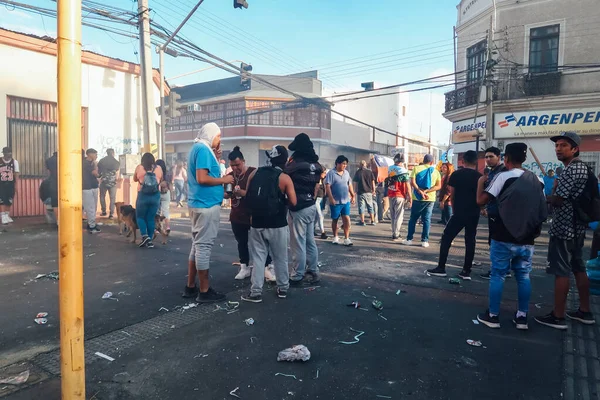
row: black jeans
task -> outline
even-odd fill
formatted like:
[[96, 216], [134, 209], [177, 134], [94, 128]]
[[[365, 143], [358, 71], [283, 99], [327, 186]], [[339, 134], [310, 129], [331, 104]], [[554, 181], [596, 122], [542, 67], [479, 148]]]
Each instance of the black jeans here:
[[459, 215], [456, 214], [452, 215], [445, 228], [442, 236], [438, 267], [445, 268], [449, 252], [452, 242], [463, 229], [465, 230], [465, 245], [466, 249], [463, 269], [470, 272], [472, 267], [475, 251], [477, 227], [479, 220], [479, 214], [469, 215]]
[[[249, 234], [251, 227], [250, 225], [233, 222], [231, 222], [231, 225], [234, 236], [238, 244], [238, 252], [241, 264], [249, 265], [250, 259], [249, 250], [248, 248]], [[269, 254], [266, 261], [265, 266], [269, 265], [272, 261], [272, 260]]]

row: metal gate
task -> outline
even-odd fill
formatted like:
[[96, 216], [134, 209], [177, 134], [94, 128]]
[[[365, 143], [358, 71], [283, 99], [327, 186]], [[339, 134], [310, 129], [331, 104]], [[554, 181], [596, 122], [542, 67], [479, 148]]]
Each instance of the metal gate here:
[[580, 159], [586, 163], [594, 172], [595, 176], [599, 174], [600, 162], [600, 152], [581, 152], [580, 155]]

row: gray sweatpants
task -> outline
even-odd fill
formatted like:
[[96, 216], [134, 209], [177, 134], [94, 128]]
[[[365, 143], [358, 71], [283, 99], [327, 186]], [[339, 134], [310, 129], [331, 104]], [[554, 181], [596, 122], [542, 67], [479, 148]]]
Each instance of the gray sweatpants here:
[[264, 282], [265, 263], [268, 255], [270, 254], [273, 260], [274, 267], [277, 285], [281, 290], [288, 290], [289, 286], [288, 253], [289, 227], [285, 226], [280, 228], [251, 228], [248, 246], [249, 247], [250, 257], [255, 266], [252, 269], [251, 284], [251, 295], [261, 295]]
[[308, 271], [318, 273], [318, 251], [315, 240], [313, 229], [315, 221], [316, 209], [316, 205], [297, 211], [289, 211], [288, 216], [288, 223], [290, 226], [290, 245], [292, 252], [292, 267], [290, 272], [292, 280], [297, 281], [303, 279], [305, 272], [308, 266]]
[[195, 262], [197, 270], [208, 270], [210, 265], [211, 251], [218, 233], [220, 221], [220, 204], [207, 208], [189, 208], [192, 230], [192, 243], [189, 260]]
[[400, 232], [404, 217], [404, 211], [405, 199], [401, 197], [389, 197], [390, 205], [391, 221], [392, 235], [397, 238], [400, 237]]
[[104, 183], [100, 183], [100, 201], [101, 209], [102, 213], [106, 213], [107, 208], [106, 203], [106, 193], [109, 192], [109, 215], [114, 215], [116, 198], [117, 190], [117, 186], [107, 187]]
[[87, 219], [87, 223], [90, 228], [94, 228], [96, 225], [96, 218], [98, 199], [98, 188], [93, 189], [83, 190], [82, 201], [84, 210], [86, 214]]

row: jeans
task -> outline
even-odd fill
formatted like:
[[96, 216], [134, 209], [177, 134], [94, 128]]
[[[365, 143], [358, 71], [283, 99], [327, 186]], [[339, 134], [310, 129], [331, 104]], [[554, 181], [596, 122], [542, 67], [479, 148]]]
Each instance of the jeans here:
[[445, 268], [449, 252], [452, 242], [463, 229], [465, 230], [465, 258], [463, 266], [463, 270], [471, 272], [475, 252], [476, 242], [476, 235], [479, 218], [479, 214], [475, 214], [470, 216], [453, 215], [450, 219], [445, 228], [442, 235], [438, 266], [440, 268]]
[[159, 192], [152, 194], [145, 194], [139, 191], [136, 203], [136, 218], [139, 230], [142, 237], [147, 236], [153, 237], [155, 230], [155, 217], [158, 211], [160, 204], [160, 194]]
[[83, 190], [82, 196], [83, 203], [83, 207], [86, 214], [87, 219], [87, 223], [90, 229], [96, 227], [96, 218], [98, 198], [98, 188]]
[[290, 280], [298, 281], [303, 279], [306, 270], [317, 273], [319, 271], [318, 266], [318, 251], [313, 233], [316, 211], [315, 206], [311, 206], [298, 211], [290, 211], [288, 215], [288, 223], [290, 227], [290, 245], [292, 253], [292, 263]]
[[106, 214], [106, 200], [105, 198], [108, 190], [109, 196], [109, 215], [113, 215], [115, 210], [115, 206], [117, 190], [117, 186], [107, 187], [104, 183], [100, 183], [100, 200], [101, 210], [103, 214]]
[[376, 212], [378, 221], [383, 221], [384, 207], [384, 193], [377, 190], [376, 195], [376, 200], [377, 208]]
[[316, 204], [315, 227], [315, 231], [316, 233], [318, 227], [319, 232], [321, 233], [325, 233], [324, 222], [324, 217], [323, 210], [321, 207], [321, 203], [323, 198], [319, 197], [317, 198], [316, 199]]
[[501, 300], [505, 278], [511, 267], [514, 271], [515, 276], [518, 288], [518, 310], [527, 314], [531, 291], [530, 274], [532, 267], [532, 259], [534, 252], [534, 245], [520, 245], [492, 240], [490, 248], [490, 257], [492, 265], [490, 282], [489, 287], [489, 314], [499, 315]]
[[184, 196], [184, 190], [185, 182], [182, 180], [173, 180], [174, 184], [176, 200], [174, 200], [178, 203], [181, 201]]
[[443, 224], [446, 225], [447, 225], [449, 221], [453, 214], [453, 209], [451, 205], [447, 204], [446, 204], [442, 210], [441, 213], [441, 219]]
[[288, 251], [288, 242], [290, 229], [287, 226], [279, 228], [251, 228], [249, 243], [251, 256], [255, 265], [252, 269], [251, 284], [251, 295], [261, 295], [264, 282], [264, 274], [265, 270], [264, 265], [269, 253], [271, 254], [273, 258], [275, 275], [278, 288], [282, 290], [289, 290]]
[[369, 215], [374, 215], [373, 204], [373, 197], [372, 193], [364, 193], [359, 195], [358, 210], [359, 215], [363, 215], [365, 210], [365, 207]]
[[[249, 249], [248, 245], [251, 226], [248, 224], [239, 223], [235, 222], [231, 222], [232, 231], [237, 242], [238, 246], [238, 251], [240, 263], [249, 266], [250, 264], [250, 256]], [[272, 261], [270, 255], [268, 255], [265, 264], [265, 266], [270, 264]]]
[[428, 242], [429, 238], [429, 234], [432, 214], [434, 202], [430, 201], [420, 201], [414, 200], [412, 203], [411, 213], [409, 223], [407, 236], [406, 240], [412, 240], [415, 232], [416, 226], [417, 221], [421, 218], [423, 223], [423, 228], [421, 238], [421, 242]]
[[403, 222], [404, 216], [404, 211], [405, 199], [401, 197], [390, 197], [391, 223], [392, 235], [395, 239], [400, 237], [401, 226]]

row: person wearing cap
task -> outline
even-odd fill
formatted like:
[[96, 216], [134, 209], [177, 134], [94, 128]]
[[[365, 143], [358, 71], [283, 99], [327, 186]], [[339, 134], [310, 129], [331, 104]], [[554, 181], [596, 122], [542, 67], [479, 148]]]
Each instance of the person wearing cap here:
[[115, 158], [115, 153], [114, 149], [110, 148], [106, 150], [107, 155], [98, 162], [98, 172], [100, 176], [100, 194], [101, 216], [107, 216], [106, 193], [109, 192], [109, 214], [108, 218], [112, 219], [114, 214], [117, 190], [117, 182], [119, 179], [120, 162]]
[[[219, 231], [221, 204], [224, 198], [224, 184], [233, 184], [234, 178], [228, 175], [222, 177], [219, 161], [221, 154], [221, 131], [216, 123], [206, 123], [198, 132], [188, 157], [188, 204], [192, 229], [192, 243], [188, 263], [188, 281], [182, 296], [188, 298], [197, 294], [196, 301], [200, 303], [218, 302], [224, 300], [227, 296], [214, 290], [210, 285], [210, 260], [212, 248]], [[196, 275], [198, 276], [199, 286], [196, 286]]]
[[248, 204], [251, 214], [251, 227], [249, 244], [250, 256], [254, 263], [251, 279], [252, 284], [249, 293], [241, 296], [242, 301], [257, 303], [262, 302], [262, 293], [265, 277], [265, 265], [269, 253], [273, 260], [277, 287], [276, 291], [278, 298], [283, 299], [287, 297], [287, 292], [290, 286], [290, 272], [288, 268], [288, 244], [290, 232], [288, 228], [287, 207], [294, 207], [298, 203], [292, 179], [283, 170], [288, 159], [288, 152], [284, 146], [276, 145], [269, 151], [265, 152], [269, 161], [269, 166], [260, 167], [251, 174], [248, 179], [246, 195]]
[[296, 286], [301, 285], [304, 281], [305, 273], [311, 277], [310, 283], [315, 284], [320, 280], [318, 264], [318, 251], [314, 236], [315, 218], [317, 214], [315, 202], [323, 168], [318, 162], [319, 158], [308, 135], [300, 132], [287, 148], [294, 152], [285, 167], [284, 171], [292, 179], [297, 200], [296, 205], [289, 205], [288, 223], [290, 227], [290, 246], [292, 253], [292, 260], [290, 284]]
[[414, 167], [410, 175], [412, 191], [412, 204], [407, 236], [402, 242], [403, 245], [413, 245], [412, 241], [416, 228], [417, 221], [421, 218], [423, 222], [423, 226], [421, 238], [421, 247], [429, 247], [429, 234], [433, 209], [436, 199], [436, 193], [441, 187], [441, 177], [438, 170], [433, 166], [434, 160], [432, 155], [426, 154], [421, 164]]
[[97, 162], [97, 151], [90, 147], [85, 153], [85, 157], [82, 162], [82, 185], [83, 193], [82, 197], [84, 210], [87, 218], [87, 229], [90, 234], [98, 233], [102, 231], [96, 226], [96, 217], [98, 201], [98, 189], [99, 185], [98, 180], [99, 176]]
[[387, 195], [390, 201], [392, 240], [397, 241], [401, 240], [401, 228], [404, 218], [404, 213], [405, 205], [412, 206], [412, 201], [410, 191], [409, 172], [404, 166], [404, 154], [396, 154], [394, 157], [394, 164], [388, 168], [387, 188]]
[[339, 155], [335, 161], [335, 168], [330, 170], [325, 177], [325, 185], [326, 191], [330, 204], [330, 209], [332, 221], [333, 244], [338, 244], [342, 243], [338, 236], [338, 221], [341, 215], [343, 222], [344, 239], [343, 244], [346, 246], [352, 246], [353, 244], [349, 236], [351, 223], [350, 214], [350, 205], [356, 203], [356, 198], [349, 173], [346, 169], [348, 165], [348, 158], [343, 155]]
[[0, 222], [4, 225], [14, 222], [10, 217], [10, 211], [16, 191], [16, 184], [20, 170], [18, 161], [12, 158], [12, 149], [9, 147], [4, 147], [2, 151], [3, 156], [0, 160]]
[[[594, 324], [595, 320], [590, 308], [590, 286], [583, 258], [583, 249], [587, 225], [577, 218], [574, 203], [584, 191], [589, 177], [589, 167], [579, 158], [581, 139], [575, 132], [564, 132], [551, 138], [555, 145], [555, 152], [558, 160], [564, 164], [564, 169], [557, 179], [556, 187], [553, 194], [547, 197], [548, 202], [553, 208], [553, 217], [549, 232], [550, 238], [548, 250], [549, 273], [555, 274], [554, 301], [553, 310], [545, 316], [535, 317], [536, 322], [556, 329], [567, 330], [565, 316], [586, 325]], [[570, 276], [571, 272], [575, 277], [579, 295], [579, 308], [574, 311], [566, 311], [567, 298], [570, 287]]]

